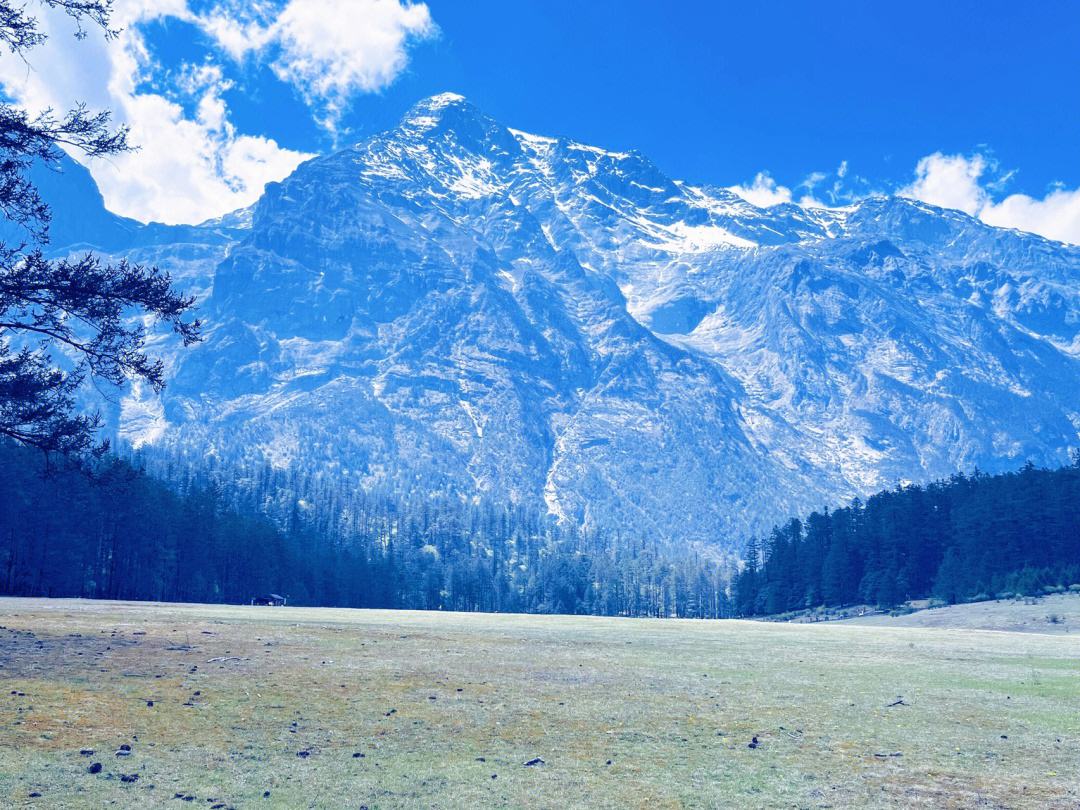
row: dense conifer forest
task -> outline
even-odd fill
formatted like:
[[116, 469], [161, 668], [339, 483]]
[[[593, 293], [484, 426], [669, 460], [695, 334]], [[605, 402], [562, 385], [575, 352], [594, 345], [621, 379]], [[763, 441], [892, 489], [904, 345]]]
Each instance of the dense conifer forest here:
[[451, 496], [404, 498], [347, 486], [332, 476], [271, 469], [194, 471], [173, 459], [136, 457], [47, 463], [39, 451], [4, 442], [0, 453], [0, 594], [11, 595], [240, 603], [269, 592], [283, 593], [295, 605], [712, 618], [779, 614], [802, 609], [867, 603], [886, 607], [931, 596], [951, 603], [1018, 594], [1038, 594], [1080, 582], [1080, 462], [1054, 471], [1027, 466], [1015, 473], [958, 475], [926, 486], [906, 486], [776, 526], [769, 537], [749, 541], [743, 569], [732, 579], [732, 565], [706, 548], [658, 547], [650, 537], [622, 537], [561, 527], [539, 511], [466, 501]]
[[803, 520], [795, 519], [775, 528], [769, 537], [751, 541], [746, 552], [746, 565], [733, 584], [735, 612], [744, 616], [776, 614], [809, 608], [863, 603], [888, 607], [912, 600], [933, 597], [951, 603], [1025, 594], [1036, 595], [1080, 583], [1080, 455], [1073, 465], [1055, 470], [1039, 469], [1030, 464], [1015, 473], [958, 475], [924, 486], [907, 486], [880, 493], [842, 509], [812, 513]]
[[153, 461], [154, 475], [145, 473], [146, 460], [109, 457], [90, 466], [45, 466], [42, 453], [4, 442], [0, 454], [0, 593], [8, 595], [240, 603], [270, 591], [286, 595], [292, 605], [717, 618], [731, 613], [725, 593], [731, 570], [718, 559], [692, 550], [658, 549], [645, 538], [629, 539], [563, 529], [535, 511], [469, 503], [454, 498], [405, 500], [346, 488], [334, 479], [261, 468], [247, 475], [202, 470], [196, 475], [173, 463]]

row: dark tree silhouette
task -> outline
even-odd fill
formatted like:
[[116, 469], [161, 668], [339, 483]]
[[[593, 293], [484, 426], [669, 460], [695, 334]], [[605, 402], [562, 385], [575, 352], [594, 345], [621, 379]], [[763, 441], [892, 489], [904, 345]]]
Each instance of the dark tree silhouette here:
[[[87, 375], [118, 386], [131, 379], [142, 379], [158, 389], [164, 384], [162, 363], [145, 353], [145, 328], [133, 315], [151, 315], [154, 322], [169, 325], [186, 346], [199, 340], [199, 322], [190, 318], [194, 300], [175, 291], [168, 273], [130, 263], [105, 264], [92, 255], [58, 260], [45, 257], [50, 211], [28, 175], [35, 162], [54, 168], [67, 148], [95, 158], [129, 151], [126, 128], [111, 129], [109, 111], [92, 112], [80, 103], [63, 115], [47, 109], [33, 114], [9, 104], [0, 104], [0, 210], [8, 222], [8, 241], [0, 241], [0, 434], [48, 452], [74, 453], [90, 449], [101, 420], [96, 414], [80, 414], [75, 411], [75, 393]], [[24, 3], [0, 0], [0, 40], [11, 52], [7, 58], [26, 58], [26, 53], [46, 39]], [[116, 34], [109, 26], [113, 0], [41, 0], [38, 5], [62, 11], [77, 21], [77, 39], [85, 35], [84, 22], [101, 27], [109, 38]], [[60, 352], [65, 360], [63, 367], [51, 353]]]
[[1055, 470], [1040, 469], [1029, 463], [1016, 472], [991, 476], [977, 471], [922, 486], [908, 486], [881, 492], [843, 508], [810, 514], [803, 525], [797, 519], [775, 529], [765, 541], [751, 540], [746, 566], [734, 581], [735, 609], [742, 615], [778, 614], [812, 608], [868, 603], [890, 608], [908, 600], [936, 597], [949, 603], [1015, 594], [1037, 595], [1073, 586], [1080, 591], [1080, 454], [1072, 465]]
[[726, 591], [728, 565], [694, 549], [561, 526], [536, 508], [482, 503], [424, 492], [408, 497], [367, 491], [338, 476], [307, 476], [268, 467], [213, 471], [149, 451], [123, 461], [111, 455], [86, 460], [76, 469], [60, 464], [47, 476], [40, 452], [0, 439], [0, 595], [246, 603], [254, 596], [272, 592], [287, 594], [292, 605], [713, 618], [732, 614]]

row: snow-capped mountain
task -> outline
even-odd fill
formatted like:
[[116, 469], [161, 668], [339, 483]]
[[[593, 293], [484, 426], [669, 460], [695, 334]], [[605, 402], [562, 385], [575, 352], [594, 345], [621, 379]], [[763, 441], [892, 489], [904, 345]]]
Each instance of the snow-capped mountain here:
[[[248, 211], [194, 228], [141, 227], [115, 217], [97, 248], [165, 266], [202, 294], [208, 341], [171, 357], [172, 381], [163, 399], [133, 390], [113, 417], [126, 439], [241, 461], [329, 471], [370, 486], [541, 502], [563, 518], [671, 541], [735, 541], [793, 511], [839, 501], [905, 480], [922, 480], [977, 466], [989, 470], [1064, 460], [1080, 434], [1080, 249], [1019, 232], [994, 229], [960, 213], [897, 198], [874, 198], [847, 209], [757, 208], [729, 191], [671, 180], [645, 157], [510, 130], [454, 94], [421, 101], [394, 129], [302, 165]], [[85, 227], [68, 243], [94, 244]]]

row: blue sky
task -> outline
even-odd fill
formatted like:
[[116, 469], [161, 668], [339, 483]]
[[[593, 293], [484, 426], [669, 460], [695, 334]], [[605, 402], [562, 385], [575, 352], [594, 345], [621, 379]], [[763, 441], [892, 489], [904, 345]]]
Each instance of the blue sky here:
[[985, 220], [1080, 242], [1080, 5], [1072, 0], [908, 2], [645, 2], [641, 0], [428, 0], [422, 3], [382, 0], [116, 0], [126, 31], [120, 42], [70, 44], [62, 22], [53, 21], [53, 38], [30, 77], [0, 63], [0, 83], [27, 106], [62, 103], [73, 95], [114, 108], [145, 147], [134, 163], [92, 167], [111, 207], [138, 218], [193, 222], [252, 201], [265, 181], [285, 175], [300, 160], [392, 125], [417, 98], [455, 90], [507, 125], [621, 150], [638, 148], [674, 177], [741, 189], [759, 205], [784, 199], [836, 205], [870, 192], [901, 192], [982, 216]]
[[500, 120], [529, 131], [567, 136], [615, 149], [639, 148], [674, 176], [722, 184], [746, 181], [765, 168], [782, 182], [796, 183], [816, 171], [831, 171], [846, 159], [853, 171], [881, 181], [908, 182], [917, 159], [932, 152], [992, 151], [1002, 166], [1018, 169], [1014, 189], [1040, 194], [1052, 181], [1080, 185], [1080, 4], [1073, 2], [768, 2], [758, 3], [526, 0], [510, 3], [484, 0], [427, 3], [442, 32], [440, 39], [415, 49], [409, 70], [383, 96], [360, 100], [346, 122], [359, 133], [387, 126], [416, 98], [444, 90], [460, 92]]

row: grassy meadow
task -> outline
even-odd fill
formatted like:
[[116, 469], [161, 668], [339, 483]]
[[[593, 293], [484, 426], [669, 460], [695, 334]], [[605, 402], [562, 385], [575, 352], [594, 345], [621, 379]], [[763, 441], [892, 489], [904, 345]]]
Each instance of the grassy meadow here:
[[863, 807], [1080, 808], [1080, 640], [1073, 636], [932, 628], [622, 619], [0, 599], [0, 806], [53, 808], [150, 807], [272, 808]]

